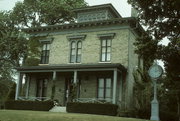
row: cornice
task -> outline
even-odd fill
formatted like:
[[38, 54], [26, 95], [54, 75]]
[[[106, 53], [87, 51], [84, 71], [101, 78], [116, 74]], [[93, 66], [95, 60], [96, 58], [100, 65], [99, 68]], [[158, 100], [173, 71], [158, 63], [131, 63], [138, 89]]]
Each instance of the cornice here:
[[144, 31], [144, 30], [138, 22], [136, 18], [134, 17], [129, 17], [125, 18], [121, 18], [108, 20], [96, 21], [91, 22], [75, 23], [59, 25], [52, 25], [40, 27], [29, 28], [23, 29], [22, 30], [26, 33], [31, 35], [36, 34], [45, 33], [49, 33], [59, 31], [67, 31], [75, 29], [81, 29], [93, 27], [97, 27], [110, 26], [116, 25], [114, 26], [121, 25], [126, 25], [130, 27], [132, 29], [139, 35], [140, 35], [145, 32]]

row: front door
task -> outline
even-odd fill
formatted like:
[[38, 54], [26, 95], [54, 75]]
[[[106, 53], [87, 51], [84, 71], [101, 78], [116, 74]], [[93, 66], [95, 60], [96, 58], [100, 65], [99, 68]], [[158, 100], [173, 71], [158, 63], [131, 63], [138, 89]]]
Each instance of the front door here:
[[66, 78], [65, 81], [65, 105], [68, 101], [69, 102], [76, 98], [79, 98], [80, 96], [80, 95], [81, 82], [78, 78], [76, 82], [77, 82], [76, 87], [72, 87], [74, 86], [74, 79], [72, 78]]
[[66, 103], [71, 101], [71, 95], [73, 87], [73, 79], [71, 78], [66, 78], [65, 81], [65, 105]]

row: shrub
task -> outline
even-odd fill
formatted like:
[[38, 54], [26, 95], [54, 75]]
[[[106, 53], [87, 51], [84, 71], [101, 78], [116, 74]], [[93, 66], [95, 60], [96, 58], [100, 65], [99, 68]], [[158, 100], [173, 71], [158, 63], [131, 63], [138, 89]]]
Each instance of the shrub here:
[[92, 114], [107, 115], [113, 116], [117, 115], [117, 112], [118, 106], [114, 104], [106, 104], [90, 103], [81, 103], [73, 102], [69, 102], [67, 105], [67, 112], [76, 113], [83, 113]]
[[42, 111], [47, 111], [51, 109], [54, 105], [53, 101], [6, 101], [5, 104], [5, 109], [9, 109], [20, 110], [27, 110]]
[[5, 100], [14, 100], [15, 98], [16, 87], [16, 83], [13, 83], [12, 87], [11, 87], [9, 92], [8, 93], [7, 99]]
[[178, 119], [178, 115], [177, 112], [171, 112], [167, 110], [165, 111], [160, 111], [160, 117], [161, 121], [179, 121]]

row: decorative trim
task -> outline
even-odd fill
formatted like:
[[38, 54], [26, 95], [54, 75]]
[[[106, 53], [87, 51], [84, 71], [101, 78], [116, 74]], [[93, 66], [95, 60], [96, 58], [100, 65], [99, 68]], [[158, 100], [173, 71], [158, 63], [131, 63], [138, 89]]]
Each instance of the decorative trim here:
[[46, 38], [38, 41], [41, 43], [53, 43], [51, 42], [55, 39], [53, 38]]
[[67, 38], [69, 41], [72, 40], [76, 39], [81, 40], [85, 40], [86, 36], [87, 35], [70, 35], [72, 36], [67, 36]]
[[53, 31], [61, 30], [65, 30], [65, 29], [67, 30], [77, 28], [82, 29], [80, 28], [91, 27], [89, 26], [93, 27], [93, 26], [97, 27], [98, 25], [98, 28], [101, 24], [101, 26], [108, 25], [124, 24], [126, 24], [130, 25], [130, 23], [135, 23], [133, 24], [134, 26], [130, 26], [134, 28], [136, 24], [137, 23], [137, 19], [136, 19], [132, 17], [128, 17], [126, 18], [111, 19], [109, 20], [95, 21], [91, 22], [77, 23], [70, 24], [56, 25], [52, 25], [41, 27], [29, 28], [23, 29], [21, 29], [25, 32], [30, 34], [33, 33], [45, 32], [50, 33]]
[[98, 36], [97, 34], [98, 38], [102, 39], [100, 38], [109, 38], [113, 39], [116, 33], [107, 33], [103, 34], [98, 34]]

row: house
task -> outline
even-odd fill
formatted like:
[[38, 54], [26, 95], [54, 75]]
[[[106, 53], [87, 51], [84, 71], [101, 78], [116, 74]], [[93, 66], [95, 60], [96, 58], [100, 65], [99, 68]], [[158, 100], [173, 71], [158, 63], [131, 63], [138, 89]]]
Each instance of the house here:
[[[31, 36], [42, 38], [37, 40], [42, 46], [38, 47], [41, 49], [41, 56], [39, 56], [40, 62], [35, 66], [22, 66], [17, 68], [19, 77], [16, 92], [16, 100], [46, 100], [51, 99], [58, 100], [59, 104], [65, 106], [68, 101], [92, 102], [101, 101], [109, 102], [115, 104], [117, 104], [123, 108], [130, 109], [133, 105], [133, 85], [134, 83], [133, 72], [138, 66], [142, 66], [143, 61], [134, 52], [135, 48], [133, 44], [138, 36], [140, 36], [143, 30], [134, 17], [123, 18], [111, 4], [104, 4], [102, 5], [90, 6], [82, 8], [78, 8], [74, 10], [77, 18], [75, 23], [64, 24], [25, 29], [24, 31]], [[24, 87], [22, 88], [23, 80], [25, 80]], [[24, 91], [23, 94], [20, 92]]]

